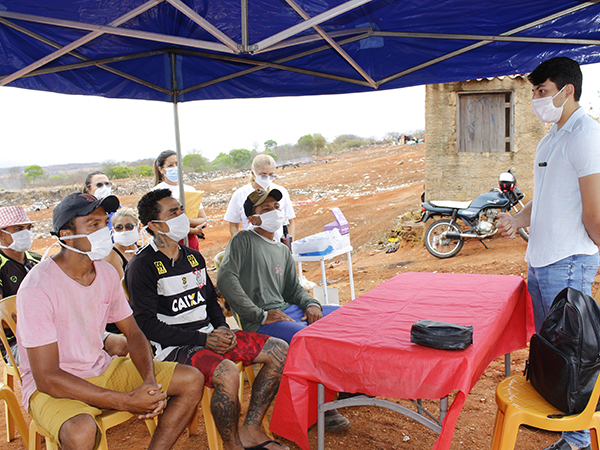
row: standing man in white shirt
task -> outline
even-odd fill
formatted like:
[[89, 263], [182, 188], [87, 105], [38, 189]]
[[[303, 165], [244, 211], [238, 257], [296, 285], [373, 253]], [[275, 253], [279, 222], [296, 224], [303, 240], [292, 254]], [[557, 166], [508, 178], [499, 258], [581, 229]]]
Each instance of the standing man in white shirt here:
[[[578, 63], [570, 58], [558, 57], [543, 62], [528, 77], [533, 86], [532, 108], [540, 121], [555, 124], [537, 146], [534, 168], [534, 194], [532, 200], [515, 216], [501, 212], [498, 227], [504, 237], [514, 237], [517, 229], [530, 226], [530, 236], [525, 259], [528, 263], [528, 287], [532, 300], [536, 329], [538, 333], [557, 293], [566, 287], [572, 287], [591, 295], [591, 287], [599, 266], [598, 246], [600, 242], [600, 125], [586, 114], [579, 104], [582, 86], [582, 74]], [[562, 433], [564, 437], [544, 450], [574, 450], [590, 448], [590, 436], [588, 430]]]
[[[225, 221], [229, 222], [229, 228], [231, 236], [235, 235], [238, 231], [248, 229], [251, 225], [244, 211], [244, 204], [248, 196], [257, 189], [262, 189], [266, 191], [273, 189], [279, 190], [282, 194], [282, 198], [279, 202], [281, 211], [283, 211], [285, 218], [288, 222], [288, 234], [293, 237], [295, 236], [295, 217], [296, 217], [288, 191], [282, 187], [272, 182], [276, 179], [275, 173], [276, 165], [275, 160], [269, 155], [261, 154], [254, 157], [251, 167], [252, 181], [236, 190], [230, 200], [224, 219]], [[275, 232], [274, 238], [278, 243], [283, 235], [283, 227]]]

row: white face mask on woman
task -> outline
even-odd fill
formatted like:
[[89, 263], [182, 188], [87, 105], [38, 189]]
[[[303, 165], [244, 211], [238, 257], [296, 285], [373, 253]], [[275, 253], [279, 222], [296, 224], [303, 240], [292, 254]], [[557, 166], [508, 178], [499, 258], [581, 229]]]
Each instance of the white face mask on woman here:
[[564, 86], [557, 94], [551, 97], [547, 97], [532, 99], [532, 106], [534, 113], [539, 120], [546, 123], [555, 123], [559, 121], [562, 115], [563, 108], [567, 101], [567, 98], [565, 101], [560, 107], [556, 107], [553, 102], [554, 98], [559, 95], [566, 86]]
[[110, 185], [103, 185], [103, 186], [99, 188], [94, 192], [94, 196], [98, 199], [101, 200], [111, 195], [112, 191], [112, 186]]
[[164, 232], [157, 230], [160, 234], [168, 236], [176, 242], [178, 242], [183, 239], [189, 234], [190, 228], [190, 223], [188, 217], [183, 213], [178, 216], [173, 218], [166, 221], [160, 220], [153, 220], [153, 222], [159, 222], [166, 223], [169, 227], [169, 232]]
[[178, 182], [179, 180], [179, 175], [178, 171], [177, 166], [173, 166], [175, 167], [170, 167], [166, 168], [166, 172], [165, 174], [166, 178], [172, 182]]
[[[110, 232], [107, 226], [87, 235], [76, 235], [60, 237], [59, 244], [64, 247], [74, 252], [87, 255], [92, 261], [102, 259], [109, 255], [113, 247]], [[86, 252], [67, 245], [61, 241], [76, 238], [83, 238], [83, 237], [87, 238], [91, 245], [91, 250]]]
[[27, 229], [12, 233], [5, 230], [0, 230], [3, 232], [12, 236], [12, 243], [8, 246], [0, 245], [0, 248], [13, 250], [17, 252], [23, 252], [27, 250], [31, 247], [32, 243], [33, 235], [32, 231]]
[[256, 175], [253, 171], [253, 176], [256, 183], [263, 189], [268, 191], [268, 189], [271, 184], [276, 178], [275, 176], [265, 175], [267, 174], [261, 175]]
[[113, 230], [113, 241], [116, 243], [126, 247], [130, 246], [136, 243], [139, 239], [139, 231], [137, 225], [133, 230], [117, 232]]
[[282, 227], [285, 221], [285, 215], [282, 211], [278, 209], [273, 210], [256, 216], [261, 218], [261, 224], [256, 226], [268, 232], [274, 233]]

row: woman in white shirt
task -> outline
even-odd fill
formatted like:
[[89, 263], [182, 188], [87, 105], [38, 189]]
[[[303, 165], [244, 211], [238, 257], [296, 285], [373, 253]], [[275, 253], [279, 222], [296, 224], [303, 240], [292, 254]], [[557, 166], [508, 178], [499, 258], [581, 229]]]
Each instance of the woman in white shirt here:
[[[177, 162], [177, 156], [175, 151], [169, 150], [165, 150], [159, 154], [153, 165], [154, 175], [154, 188], [151, 190], [162, 189], [170, 189], [173, 197], [179, 201], [179, 192]], [[202, 230], [207, 221], [206, 213], [201, 202], [197, 216], [197, 218], [190, 219], [190, 231], [188, 235], [188, 247], [199, 250], [198, 234], [203, 236]], [[197, 191], [194, 187], [184, 184], [184, 191]]]
[[[250, 193], [257, 189], [278, 189], [283, 195], [280, 201], [280, 208], [284, 213], [289, 222], [288, 229], [288, 234], [293, 237], [295, 234], [295, 214], [288, 191], [282, 187], [272, 182], [276, 179], [275, 172], [276, 164], [274, 159], [270, 155], [260, 154], [255, 157], [252, 163], [251, 169], [252, 179], [251, 183], [238, 188], [231, 197], [224, 219], [225, 221], [229, 222], [229, 228], [231, 237], [241, 229], [247, 229], [251, 226], [244, 212], [244, 203]], [[283, 235], [283, 229], [279, 229], [274, 236], [274, 240], [279, 241]]]

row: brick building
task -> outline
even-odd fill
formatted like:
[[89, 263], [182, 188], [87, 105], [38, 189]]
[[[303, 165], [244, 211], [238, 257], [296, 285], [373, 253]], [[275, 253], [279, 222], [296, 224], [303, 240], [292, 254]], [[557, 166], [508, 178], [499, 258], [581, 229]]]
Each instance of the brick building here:
[[426, 129], [425, 190], [427, 200], [451, 200], [470, 201], [481, 193], [497, 186], [498, 174], [513, 166], [519, 186], [524, 193], [526, 202], [531, 198], [533, 191], [533, 164], [537, 143], [547, 132], [549, 128], [535, 117], [531, 108], [531, 85], [525, 76], [518, 75], [426, 86]]

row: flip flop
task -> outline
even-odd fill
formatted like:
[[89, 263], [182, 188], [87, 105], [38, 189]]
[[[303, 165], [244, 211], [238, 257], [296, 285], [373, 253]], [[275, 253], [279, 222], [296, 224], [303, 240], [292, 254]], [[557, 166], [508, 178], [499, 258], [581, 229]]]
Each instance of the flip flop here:
[[250, 447], [246, 447], [245, 450], [262, 450], [266, 449], [267, 446], [271, 444], [276, 444], [282, 448], [284, 448], [282, 444], [276, 441], [272, 440], [268, 440], [256, 446]]

